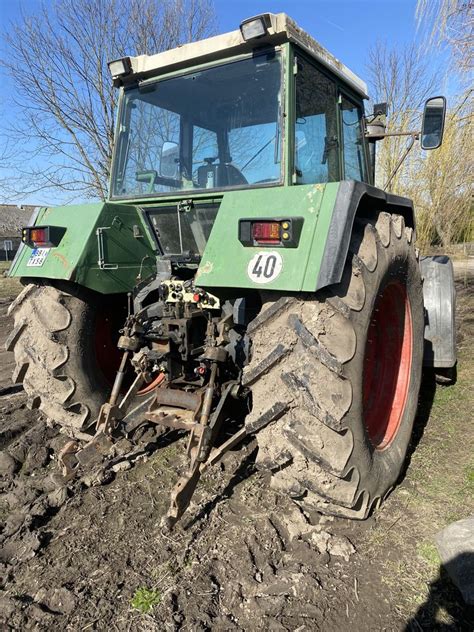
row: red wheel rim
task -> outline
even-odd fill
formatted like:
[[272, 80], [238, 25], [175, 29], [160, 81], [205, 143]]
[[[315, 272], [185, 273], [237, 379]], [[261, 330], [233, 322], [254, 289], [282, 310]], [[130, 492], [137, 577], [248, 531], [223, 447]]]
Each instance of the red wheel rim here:
[[[117, 348], [118, 332], [118, 327], [115, 328], [111, 318], [105, 314], [99, 313], [96, 318], [94, 341], [96, 360], [100, 370], [103, 374], [106, 381], [112, 386], [122, 357], [122, 352]], [[137, 392], [137, 396], [146, 395], [162, 383], [165, 377], [164, 373], [160, 373], [153, 377], [152, 381]], [[129, 388], [131, 381], [126, 377], [124, 381], [126, 384], [125, 389]], [[114, 333], [116, 337], [114, 340]]]
[[412, 323], [410, 306], [405, 286], [400, 281], [391, 281], [377, 298], [372, 315], [369, 327], [364, 360], [363, 393], [363, 403], [364, 419], [369, 439], [375, 449], [382, 450], [391, 444], [399, 429], [407, 399], [411, 372], [413, 341]]

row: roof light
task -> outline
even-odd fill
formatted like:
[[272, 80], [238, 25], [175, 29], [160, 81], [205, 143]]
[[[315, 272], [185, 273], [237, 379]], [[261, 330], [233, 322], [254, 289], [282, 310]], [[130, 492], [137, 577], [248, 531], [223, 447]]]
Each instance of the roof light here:
[[268, 23], [272, 24], [271, 23], [269, 14], [262, 14], [262, 15], [253, 17], [245, 20], [240, 24], [240, 28], [242, 35], [243, 39], [246, 41], [258, 38], [263, 36], [268, 33]]
[[125, 57], [120, 59], [119, 59], [108, 62], [108, 66], [113, 80], [115, 80], [121, 77], [129, 74], [132, 70], [132, 66], [130, 57]]

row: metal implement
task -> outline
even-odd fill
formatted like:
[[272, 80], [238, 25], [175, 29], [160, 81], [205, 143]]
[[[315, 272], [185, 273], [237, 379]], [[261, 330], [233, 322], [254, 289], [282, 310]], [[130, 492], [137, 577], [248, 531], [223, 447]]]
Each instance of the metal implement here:
[[[116, 463], [115, 445], [144, 424], [163, 427], [164, 431], [176, 430], [189, 432], [186, 451], [188, 466], [172, 491], [169, 510], [163, 520], [163, 526], [172, 527], [185, 511], [203, 472], [226, 452], [247, 436], [248, 430], [243, 427], [218, 446], [218, 437], [224, 419], [231, 417], [229, 402], [248, 396], [240, 384], [240, 371], [229, 352], [229, 334], [233, 321], [233, 312], [221, 314], [220, 303], [191, 284], [165, 280], [160, 286], [161, 297], [158, 304], [144, 308], [135, 315], [129, 313], [117, 345], [123, 352], [108, 402], [103, 404], [95, 424], [95, 435], [82, 447], [78, 441], [69, 442], [58, 456], [65, 479], [70, 480], [80, 472], [97, 466], [105, 470]], [[146, 409], [139, 409], [138, 416], [131, 424], [126, 420], [126, 414], [141, 387], [151, 381], [157, 369], [164, 372], [150, 394], [150, 401]], [[124, 386], [133, 367], [135, 378], [123, 396]], [[196, 337], [193, 326], [201, 331], [201, 339]], [[151, 291], [155, 292], [156, 284], [150, 283]], [[149, 318], [159, 312], [160, 318]]]

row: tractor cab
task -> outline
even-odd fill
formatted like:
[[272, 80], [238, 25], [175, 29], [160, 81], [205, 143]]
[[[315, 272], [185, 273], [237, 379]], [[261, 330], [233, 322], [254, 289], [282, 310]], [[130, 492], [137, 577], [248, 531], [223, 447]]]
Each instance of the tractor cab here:
[[113, 61], [110, 66], [115, 83], [121, 87], [120, 104], [110, 191], [112, 200], [150, 199], [173, 195], [184, 196], [231, 190], [333, 182], [348, 179], [370, 182], [367, 143], [364, 135], [363, 100], [366, 95], [366, 85], [285, 15], [266, 14], [245, 21], [237, 31], [181, 47], [178, 54], [170, 57], [169, 52]]

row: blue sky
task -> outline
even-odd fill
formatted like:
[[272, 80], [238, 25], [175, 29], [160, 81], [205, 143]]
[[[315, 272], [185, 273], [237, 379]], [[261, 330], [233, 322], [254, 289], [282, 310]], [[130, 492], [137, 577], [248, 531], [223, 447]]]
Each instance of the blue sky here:
[[[235, 30], [243, 19], [264, 12], [286, 12], [304, 29], [357, 74], [364, 78], [366, 71], [367, 50], [378, 39], [385, 39], [391, 45], [402, 45], [411, 42], [418, 36], [415, 18], [416, 0], [336, 0], [214, 0], [219, 32]], [[0, 0], [0, 22], [3, 30], [8, 29], [8, 23], [18, 18], [22, 9], [26, 14], [40, 8], [42, 0]], [[10, 86], [8, 78], [0, 66], [1, 102], [9, 103]], [[43, 0], [46, 5], [52, 0]]]
[[291, 16], [299, 25], [357, 74], [364, 78], [367, 49], [378, 39], [386, 39], [391, 44], [401, 45], [412, 41], [416, 36], [416, 25], [415, 16], [416, 0], [338, 0], [239, 0], [233, 1], [225, 0], [216, 0], [215, 4], [221, 31], [236, 29], [242, 19], [264, 12], [284, 12]]
[[[377, 39], [384, 39], [391, 45], [401, 46], [412, 41], [418, 37], [415, 16], [416, 0], [334, 0], [253, 0], [214, 0], [218, 23], [218, 31], [223, 32], [237, 28], [242, 19], [264, 12], [286, 12], [323, 45], [357, 74], [364, 78], [366, 74], [367, 51]], [[8, 30], [8, 24], [18, 18], [23, 10], [26, 14], [33, 12], [41, 6], [41, 0], [0, 0], [0, 23], [2, 31]], [[4, 121], [15, 117], [15, 109], [12, 100], [13, 88], [8, 78], [0, 66], [0, 116]], [[56, 202], [48, 193], [48, 199], [31, 199], [24, 202], [52, 203]], [[47, 6], [51, 0], [43, 0]]]

